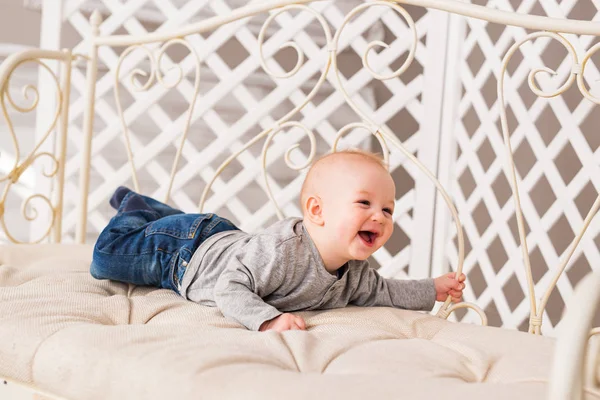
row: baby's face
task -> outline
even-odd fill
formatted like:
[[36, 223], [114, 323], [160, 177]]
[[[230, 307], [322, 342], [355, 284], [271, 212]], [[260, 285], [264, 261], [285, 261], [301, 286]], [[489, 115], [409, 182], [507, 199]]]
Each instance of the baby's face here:
[[388, 241], [393, 231], [393, 215], [395, 196], [395, 185], [389, 173], [382, 167], [372, 162], [362, 161], [346, 165], [342, 174], [343, 178], [334, 180], [323, 201], [323, 209], [324, 227], [328, 236], [336, 239], [330, 242], [336, 248], [329, 249], [338, 259], [353, 260], [365, 260]]

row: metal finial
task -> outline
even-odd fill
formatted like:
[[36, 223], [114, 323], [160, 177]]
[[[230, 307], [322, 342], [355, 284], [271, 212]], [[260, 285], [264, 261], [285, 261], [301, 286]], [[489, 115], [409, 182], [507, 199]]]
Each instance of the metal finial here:
[[102, 15], [97, 9], [92, 12], [90, 19], [90, 22], [92, 26], [92, 30], [96, 36], [99, 32], [99, 27], [102, 22]]

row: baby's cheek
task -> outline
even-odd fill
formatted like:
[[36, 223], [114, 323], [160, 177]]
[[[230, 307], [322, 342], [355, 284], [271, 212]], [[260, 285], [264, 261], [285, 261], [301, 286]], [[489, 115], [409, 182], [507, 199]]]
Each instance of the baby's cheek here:
[[390, 238], [392, 233], [392, 229], [388, 229], [385, 234], [383, 238], [383, 243], [386, 243]]
[[342, 228], [341, 226], [330, 219], [328, 219], [323, 227], [325, 235], [330, 239], [334, 239], [339, 238], [339, 235]]
[[337, 238], [341, 239], [348, 235], [348, 229], [347, 227], [343, 225], [338, 225], [340, 226], [337, 226], [334, 233]]

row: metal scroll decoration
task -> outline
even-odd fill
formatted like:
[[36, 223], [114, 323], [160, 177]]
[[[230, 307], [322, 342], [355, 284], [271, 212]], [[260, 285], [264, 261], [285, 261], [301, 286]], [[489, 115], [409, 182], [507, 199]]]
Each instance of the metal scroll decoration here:
[[[31, 240], [23, 241], [17, 239], [8, 227], [5, 218], [5, 205], [9, 194], [14, 185], [18, 183], [23, 173], [28, 169], [38, 160], [42, 158], [48, 159], [51, 165], [50, 170], [43, 170], [42, 174], [47, 178], [56, 178], [59, 171], [61, 159], [54, 154], [40, 150], [56, 127], [63, 108], [63, 93], [57, 78], [48, 65], [33, 56], [14, 65], [3, 80], [4, 84], [0, 89], [0, 108], [11, 139], [14, 151], [14, 163], [9, 173], [0, 177], [0, 182], [6, 182], [0, 198], [0, 224], [8, 239], [15, 243], [36, 243], [40, 242], [49, 236], [57, 218], [58, 211], [61, 205], [55, 207], [47, 196], [42, 194], [33, 194], [22, 201], [21, 212], [25, 220], [32, 222], [38, 218], [39, 214], [34, 202], [36, 200], [49, 210], [51, 217], [46, 228], [42, 229], [40, 234]], [[38, 106], [40, 97], [37, 86], [31, 84], [25, 85], [22, 89], [22, 97], [29, 102], [26, 106], [17, 105], [9, 91], [10, 82], [14, 72], [17, 68], [27, 62], [37, 64], [50, 75], [56, 87], [56, 107], [50, 124], [32, 150], [22, 160], [20, 147], [11, 117], [8, 111], [8, 106], [20, 113], [28, 113], [34, 111]]]
[[558, 41], [567, 51], [572, 61], [571, 72], [565, 82], [554, 91], [545, 91], [540, 89], [535, 79], [539, 73], [544, 72], [552, 75], [556, 75], [555, 71], [547, 67], [543, 67], [532, 70], [528, 76], [528, 84], [533, 93], [540, 97], [549, 98], [561, 95], [570, 88], [576, 80], [582, 95], [596, 104], [600, 104], [600, 100], [592, 95], [587, 88], [583, 79], [583, 73], [589, 59], [600, 48], [598, 44], [587, 50], [580, 64], [576, 51], [567, 39], [560, 34], [551, 32], [536, 32], [526, 36], [514, 44], [507, 52], [503, 60], [501, 72], [498, 82], [498, 93], [500, 104], [502, 131], [509, 165], [508, 170], [514, 201], [523, 260], [525, 265], [530, 301], [530, 316], [529, 333], [541, 334], [541, 328], [544, 310], [551, 294], [591, 221], [600, 207], [600, 196], [598, 196], [588, 213], [579, 234], [573, 239], [556, 272], [549, 286], [538, 304], [536, 302], [534, 285], [528, 247], [526, 237], [524, 223], [513, 155], [508, 127], [504, 96], [504, 79], [508, 63], [515, 52], [526, 42], [542, 37], [546, 37]]
[[[133, 45], [125, 49], [119, 59], [115, 74], [114, 94], [119, 116], [122, 124], [124, 137], [135, 190], [140, 191], [132, 146], [128, 127], [122, 107], [119, 87], [120, 73], [123, 62], [129, 54], [138, 49], [143, 51], [150, 62], [150, 74], [137, 67], [128, 73], [131, 89], [136, 92], [147, 91], [157, 81], [168, 90], [177, 86], [182, 80], [184, 75], [180, 65], [176, 64], [167, 71], [162, 72], [160, 67], [162, 58], [167, 50], [175, 44], [179, 44], [187, 48], [192, 55], [195, 65], [194, 92], [189, 106], [184, 124], [183, 131], [171, 169], [169, 183], [164, 201], [168, 201], [184, 144], [188, 135], [191, 119], [199, 92], [200, 78], [200, 60], [194, 48], [184, 38], [174, 38], [164, 43], [158, 50], [156, 56], [146, 45]], [[176, 71], [177, 76], [173, 83], [167, 83], [163, 78], [172, 71]], [[140, 86], [137, 82], [139, 77], [146, 78], [146, 82]]]
[[[199, 205], [200, 210], [202, 210], [209, 191], [216, 178], [227, 166], [235, 158], [258, 141], [266, 137], [261, 156], [264, 184], [264, 188], [275, 209], [279, 219], [283, 219], [283, 215], [272, 193], [267, 176], [267, 155], [268, 147], [274, 136], [286, 128], [297, 127], [304, 131], [310, 140], [310, 155], [304, 164], [299, 166], [293, 165], [290, 160], [290, 153], [300, 145], [294, 145], [286, 151], [285, 160], [288, 167], [297, 170], [305, 168], [313, 161], [316, 150], [316, 141], [314, 135], [307, 127], [300, 123], [290, 121], [291, 117], [308, 104], [320, 89], [326, 78], [332, 62], [332, 57], [328, 57], [324, 69], [315, 85], [306, 97], [303, 102], [295, 107], [285, 115], [275, 122], [274, 126], [262, 131], [240, 149], [225, 160], [219, 167], [213, 177], [207, 184], [202, 195]], [[286, 42], [279, 48], [293, 48], [297, 54], [297, 60], [293, 70], [283, 74], [277, 74], [267, 67], [263, 52], [263, 46], [266, 31], [274, 19], [282, 13], [293, 9], [308, 12], [313, 14], [323, 29], [327, 43], [331, 43], [331, 31], [326, 21], [318, 12], [311, 8], [303, 5], [291, 5], [281, 8], [269, 16], [263, 24], [258, 37], [259, 51], [261, 64], [266, 73], [276, 78], [288, 78], [295, 75], [300, 69], [304, 60], [304, 56], [298, 45], [293, 42]]]

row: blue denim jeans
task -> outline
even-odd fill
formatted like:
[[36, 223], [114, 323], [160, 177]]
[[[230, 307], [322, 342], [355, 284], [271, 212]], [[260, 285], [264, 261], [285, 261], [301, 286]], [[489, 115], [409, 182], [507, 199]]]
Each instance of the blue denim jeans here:
[[[226, 219], [213, 214], [187, 214], [149, 197], [138, 194], [125, 188], [118, 188], [126, 193], [118, 206], [116, 214], [101, 233], [95, 245], [90, 269], [92, 276], [98, 279], [108, 279], [140, 285], [150, 285], [173, 290], [179, 293], [179, 285], [194, 252], [203, 241], [216, 233], [231, 230], [239, 230], [236, 226]], [[113, 197], [110, 202], [114, 206], [119, 203]]]

